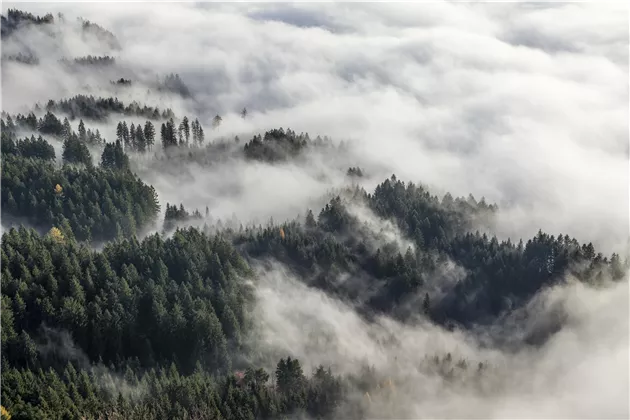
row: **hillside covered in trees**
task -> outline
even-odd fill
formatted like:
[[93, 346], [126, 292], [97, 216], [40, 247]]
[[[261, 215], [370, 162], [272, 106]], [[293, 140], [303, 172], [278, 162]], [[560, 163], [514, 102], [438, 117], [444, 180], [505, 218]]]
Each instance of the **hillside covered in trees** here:
[[[507, 318], [519, 316], [538, 295], [570, 283], [603, 290], [627, 280], [628, 258], [617, 253], [607, 255], [565, 232], [539, 232], [532, 237], [501, 239], [491, 231], [502, 208], [481, 198], [435, 194], [419, 180], [401, 180], [394, 174], [368, 188], [369, 170], [348, 161], [341, 172], [329, 162], [347, 151], [343, 142], [287, 128], [250, 129], [247, 108], [235, 113], [244, 127], [222, 131], [224, 118], [214, 110], [180, 115], [167, 103], [78, 93], [32, 106], [26, 113], [1, 113], [1, 191], [3, 228], [1, 248], [1, 419], [316, 419], [411, 418], [416, 414], [407, 397], [431, 399], [436, 392], [476, 397], [502, 393], [501, 366], [458, 353], [457, 342], [502, 352], [501, 334], [492, 334]], [[200, 209], [163, 193], [142, 175], [152, 172], [158, 180], [172, 181], [179, 172], [194, 175], [221, 164], [230, 168], [195, 184], [183, 182], [176, 188], [206, 188], [220, 199], [214, 188], [250, 166], [256, 168], [254, 179], [272, 168], [300, 169], [315, 155], [324, 156], [323, 171], [338, 171], [344, 187], [330, 189], [322, 208], [306, 208], [293, 218], [259, 223], [247, 218], [245, 207], [230, 220], [214, 220], [210, 204]], [[294, 310], [299, 329], [287, 329], [282, 316], [260, 317], [261, 302], [273, 276], [292, 278], [304, 291], [298, 302], [271, 301], [273, 305], [308, 306], [315, 295], [322, 311], [332, 306], [329, 323], [319, 330], [302, 312]], [[191, 100], [196, 94], [178, 73], [171, 73], [146, 87], [136, 80], [104, 78], [103, 89], [147, 87]], [[63, 22], [63, 15], [38, 16], [11, 8], [2, 19], [3, 43], [32, 26], [50, 28]], [[518, 349], [533, 353], [563, 328], [563, 308], [555, 308], [553, 321], [518, 338]], [[58, 60], [64, 69], [91, 71], [117, 65], [115, 56], [89, 54]], [[79, 18], [80, 37], [94, 37], [116, 52], [124, 48], [113, 33], [98, 24]], [[437, 350], [418, 341], [411, 345], [396, 334], [413, 329], [435, 334], [459, 333]], [[2, 59], [38, 66], [38, 56], [20, 53]], [[325, 343], [322, 356], [301, 348], [310, 342]], [[384, 319], [395, 327], [380, 336], [373, 333]], [[279, 297], [292, 286], [287, 282], [274, 286]], [[354, 324], [340, 336], [350, 312]], [[355, 340], [363, 359], [348, 350]], [[405, 354], [391, 350], [406, 342]], [[420, 377], [426, 384], [413, 388]]]
[[[38, 121], [34, 115], [2, 120], [2, 215], [40, 229], [40, 233], [23, 227], [4, 233], [2, 241], [2, 303], [3, 405], [17, 418], [114, 415], [129, 418], [173, 417], [178, 418], [265, 418], [302, 413], [319, 418], [335, 418], [343, 412], [357, 419], [369, 412], [365, 401], [353, 399], [361, 382], [365, 393], [378, 396], [376, 380], [337, 374], [324, 365], [311, 375], [294, 359], [280, 359], [275, 374], [245, 361], [252, 350], [248, 337], [257, 333], [250, 309], [256, 303], [248, 280], [257, 277], [248, 265], [271, 260], [282, 262], [305, 283], [351, 305], [367, 320], [380, 313], [404, 322], [421, 317], [451, 329], [490, 324], [500, 316], [518, 309], [546, 287], [562, 283], [567, 273], [589, 284], [598, 284], [609, 278], [621, 281], [628, 264], [616, 254], [606, 256], [566, 235], [539, 234], [525, 241], [500, 241], [475, 229], [501, 209], [482, 200], [435, 196], [421, 186], [391, 177], [369, 192], [357, 186], [348, 187], [318, 211], [307, 210], [304, 218], [264, 226], [209, 226], [208, 211], [186, 210], [183, 205], [166, 205], [162, 232], [139, 240], [139, 235], [158, 220], [160, 208], [157, 192], [133, 173], [129, 153], [148, 152], [149, 147], [199, 149], [198, 128], [189, 136], [185, 121], [176, 129], [172, 118], [163, 123], [161, 142], [154, 142], [155, 130], [151, 122], [136, 126], [120, 122], [113, 143], [95, 134], [80, 120], [78, 133], [49, 111]], [[406, 248], [364, 223], [357, 207], [391, 223], [409, 243]], [[251, 149], [259, 140], [243, 145], [244, 159], [260, 158], [271, 165], [277, 158]], [[446, 279], [453, 274], [443, 270], [450, 263], [462, 268], [464, 273], [451, 287]], [[55, 148], [40, 135], [52, 136], [63, 143], [62, 163], [57, 163]], [[42, 133], [38, 136], [19, 138], [18, 126]], [[101, 251], [90, 250], [86, 244], [113, 240]], [[101, 385], [108, 377], [114, 389], [136, 390], [123, 393]], [[351, 179], [362, 170], [350, 167]], [[281, 159], [297, 158], [297, 154], [287, 153]], [[100, 159], [89, 150], [101, 150]]]

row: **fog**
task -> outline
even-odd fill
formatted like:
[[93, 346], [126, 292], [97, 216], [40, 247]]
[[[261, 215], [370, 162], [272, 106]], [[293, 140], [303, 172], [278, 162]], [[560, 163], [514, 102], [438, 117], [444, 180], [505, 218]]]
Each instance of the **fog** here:
[[[335, 191], [352, 183], [344, 174], [348, 167], [360, 166], [367, 175], [356, 182], [368, 191], [394, 173], [401, 180], [427, 185], [433, 194], [484, 197], [500, 206], [491, 231], [502, 239], [529, 239], [540, 229], [550, 234], [568, 234], [606, 254], [628, 250], [628, 5], [615, 3], [426, 3], [410, 4], [352, 3], [246, 4], [200, 3], [54, 3], [2, 4], [3, 13], [12, 6], [38, 14], [63, 12], [66, 22], [53, 40], [33, 28], [19, 33], [15, 45], [2, 43], [5, 53], [26, 42], [41, 60], [40, 67], [2, 61], [2, 110], [27, 113], [34, 103], [86, 93], [172, 108], [178, 117], [200, 118], [209, 142], [240, 137], [242, 142], [268, 129], [281, 127], [346, 142], [347, 148], [316, 151], [299, 160], [275, 164], [248, 162], [235, 152], [209, 165], [174, 159], [156, 160], [154, 156], [132, 156], [134, 170], [157, 190], [163, 208], [167, 202], [203, 212], [206, 206], [214, 219], [236, 218], [243, 223], [283, 222], [311, 210], [317, 213]], [[260, 325], [260, 359], [271, 372], [278, 357], [293, 355], [309, 366], [332, 365], [339, 374], [354, 374], [365, 361], [397, 386], [387, 403], [373, 403], [369, 411], [374, 418], [628, 418], [628, 401], [628, 281], [598, 291], [573, 281], [535, 296], [527, 321], [501, 320], [504, 341], [520, 345], [487, 347], [479, 339], [496, 331], [447, 331], [428, 323], [402, 324], [384, 317], [370, 324], [347, 305], [305, 285], [276, 263], [258, 272], [256, 317]], [[481, 377], [452, 382], [419, 367], [424, 358], [447, 352], [473, 366], [482, 361], [492, 367]], [[79, 15], [113, 31], [123, 48], [116, 51], [82, 38], [73, 25]], [[69, 72], [57, 60], [104, 53], [116, 57], [116, 67], [100, 72]], [[349, 210], [375, 232], [405, 249], [411, 244], [394, 227], [358, 205]], [[169, 73], [178, 73], [192, 92], [192, 99], [155, 91], [151, 83]], [[522, 345], [523, 336], [555, 320], [562, 313], [562, 328], [541, 346]], [[113, 141], [118, 120], [142, 121], [118, 116], [102, 123], [85, 122]], [[122, 89], [109, 83], [123, 76], [134, 80], [131, 88]], [[461, 268], [447, 265], [448, 278], [458, 279]], [[218, 113], [224, 121], [215, 131], [210, 123]], [[249, 111], [246, 120], [238, 115], [244, 107]], [[445, 286], [428, 282], [437, 292]]]
[[[496, 233], [503, 237], [530, 237], [540, 229], [555, 234], [568, 233], [608, 253], [626, 248], [628, 235], [628, 18], [625, 4], [461, 4], [437, 3], [396, 5], [347, 3], [342, 5], [316, 3], [289, 5], [254, 4], [76, 3], [29, 3], [27, 10], [40, 13], [61, 11], [69, 23], [80, 15], [116, 33], [123, 50], [112, 52], [121, 71], [143, 82], [176, 71], [195, 95], [191, 101], [153, 95], [145, 100], [198, 116], [206, 128], [217, 112], [225, 118], [220, 134], [207, 132], [209, 137], [235, 132], [260, 132], [273, 127], [283, 127], [350, 141], [353, 153], [347, 164], [364, 166], [381, 179], [395, 173], [400, 179], [425, 183], [441, 193], [482, 196], [502, 207]], [[50, 61], [46, 68], [28, 69], [17, 63], [3, 63], [3, 109], [10, 111], [33, 103], [78, 92], [80, 83], [106, 91], [112, 88], [102, 79], [100, 84], [64, 74]], [[276, 168], [260, 168], [250, 178], [245, 174], [239, 184], [245, 193], [278, 190], [278, 175], [288, 183], [287, 193], [273, 201], [282, 207], [264, 210], [265, 216], [284, 216], [284, 203], [300, 201], [291, 185], [304, 181], [307, 187], [316, 187], [312, 176], [291, 172], [280, 174]], [[62, 46], [35, 45], [42, 56], [61, 54], [76, 56], [87, 54], [88, 47], [68, 30], [67, 35], [56, 40]], [[157, 176], [152, 180], [161, 195], [186, 202], [193, 193]], [[140, 87], [117, 95], [122, 100], [147, 91]], [[218, 172], [214, 172], [193, 182], [194, 190]], [[250, 111], [245, 123], [237, 115], [244, 106]], [[227, 179], [234, 173], [227, 169], [219, 174]]]
[[[527, 319], [528, 325], [514, 323], [504, 332], [516, 340], [521, 341], [520, 334], [554, 320], [560, 311], [564, 313], [564, 327], [541, 346], [520, 346], [518, 350], [482, 347], [477, 337], [461, 331], [449, 332], [426, 322], [415, 325], [401, 324], [385, 317], [369, 324], [348, 306], [296, 280], [282, 266], [272, 265], [272, 269], [261, 270], [256, 290], [258, 303], [255, 314], [260, 332], [255, 344], [261, 353], [268, 355], [268, 369], [273, 370], [273, 360], [286, 355], [300, 358], [306, 373], [321, 364], [343, 374], [358, 374], [364, 365], [372, 366], [383, 379], [390, 379], [394, 385], [391, 395], [372, 395], [368, 413], [374, 418], [625, 418], [630, 415], [628, 405], [628, 327], [628, 282], [624, 281], [604, 290], [595, 290], [576, 282], [542, 292], [531, 302], [538, 310]], [[454, 362], [465, 359], [469, 370], [456, 372], [454, 380], [449, 380], [422, 365], [425, 359], [451, 352]], [[490, 366], [480, 375], [476, 372], [479, 361]], [[366, 399], [362, 393], [356, 391], [358, 399]]]

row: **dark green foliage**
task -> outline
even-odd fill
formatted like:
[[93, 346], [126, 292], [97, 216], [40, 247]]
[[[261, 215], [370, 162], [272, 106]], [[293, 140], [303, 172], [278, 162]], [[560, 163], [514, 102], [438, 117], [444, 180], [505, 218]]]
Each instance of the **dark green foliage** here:
[[[15, 115], [15, 121], [7, 114], [5, 114], [6, 120], [2, 119], [2, 131], [15, 137], [18, 130], [22, 130], [37, 131], [43, 134], [58, 137], [67, 140], [74, 136], [78, 138], [82, 144], [93, 145], [100, 145], [104, 142], [98, 129], [94, 131], [86, 128], [84, 123], [81, 119], [78, 126], [78, 133], [74, 132], [68, 119], [64, 118], [63, 122], [49, 111], [38, 121], [35, 115], [31, 112], [27, 117], [21, 114]], [[74, 149], [79, 146], [73, 145]]]
[[54, 147], [47, 142], [40, 136], [36, 140], [34, 136], [20, 140], [14, 141], [9, 133], [2, 131], [2, 153], [17, 155], [27, 158], [35, 158], [50, 161], [54, 161], [56, 156]]
[[282, 128], [265, 132], [264, 137], [259, 135], [255, 136], [252, 140], [244, 145], [244, 153], [247, 158], [272, 162], [285, 160], [296, 156], [306, 148], [309, 143], [309, 136], [304, 134], [297, 135], [290, 129], [285, 132]]
[[[317, 220], [308, 211], [305, 226], [296, 221], [262, 229], [249, 228], [235, 235], [235, 242], [252, 258], [273, 257], [288, 265], [312, 284], [358, 305], [360, 310], [384, 312], [390, 315], [404, 317], [424, 312], [438, 322], [467, 325], [494, 320], [501, 312], [513, 309], [525, 303], [542, 288], [562, 282], [567, 272], [584, 281], [592, 281], [601, 275], [613, 275], [617, 280], [622, 277], [622, 265], [617, 254], [609, 260], [594, 251], [592, 245], [581, 245], [574, 239], [561, 235], [557, 238], [541, 233], [525, 244], [502, 241], [470, 231], [476, 224], [491, 217], [496, 207], [470, 197], [453, 199], [449, 194], [442, 200], [430, 195], [423, 187], [402, 183], [393, 177], [376, 187], [373, 195], [354, 189], [354, 200], [361, 201], [380, 217], [393, 220], [405, 235], [415, 242], [416, 250], [401, 251], [395, 244], [375, 240], [374, 234], [364, 231], [361, 222], [349, 212], [341, 197], [335, 197], [322, 209]], [[424, 289], [427, 278], [440, 278], [440, 269], [449, 259], [466, 270], [465, 274], [438, 300], [431, 299]], [[344, 282], [332, 281], [342, 272], [350, 275]], [[382, 243], [377, 250], [369, 249], [366, 243]], [[280, 226], [285, 234], [283, 239], [279, 233]]]
[[169, 108], [162, 112], [157, 108], [142, 106], [135, 101], [126, 106], [116, 98], [95, 98], [94, 96], [78, 95], [66, 100], [55, 101], [50, 100], [45, 108], [50, 111], [66, 113], [73, 119], [82, 117], [91, 120], [102, 121], [107, 119], [111, 114], [116, 113], [131, 116], [136, 116], [156, 120], [163, 118], [173, 118], [173, 113]]
[[[2, 291], [9, 308], [13, 308], [14, 332], [7, 331], [16, 340], [6, 342], [4, 354], [16, 366], [32, 368], [54, 362], [41, 355], [33, 360], [24, 358], [19, 337], [25, 333], [32, 337], [45, 335], [42, 325], [49, 329], [69, 332], [75, 344], [94, 363], [101, 359], [106, 364], [120, 365], [121, 361], [135, 361], [146, 368], [176, 364], [181, 372], [192, 373], [198, 360], [205, 370], [226, 372], [230, 370], [229, 347], [238, 345], [240, 329], [246, 328], [246, 309], [249, 293], [239, 278], [248, 275], [248, 267], [228, 242], [218, 237], [209, 237], [191, 229], [176, 232], [173, 238], [165, 241], [155, 234], [140, 242], [134, 239], [108, 244], [102, 253], [95, 253], [70, 241], [60, 242], [49, 236], [42, 238], [34, 231], [21, 228], [2, 236]], [[229, 322], [236, 322], [236, 329], [226, 328]], [[25, 302], [17, 305], [9, 302]]]
[[[2, 214], [24, 218], [34, 225], [49, 229], [53, 226], [61, 227], [64, 223], [68, 223], [78, 240], [107, 240], [116, 237], [118, 231], [126, 235], [132, 235], [145, 226], [154, 221], [159, 211], [157, 196], [153, 187], [147, 186], [130, 172], [108, 171], [97, 168], [80, 169], [67, 166], [58, 169], [54, 164], [12, 155], [4, 155], [2, 165]], [[54, 190], [58, 183], [63, 189], [63, 195], [58, 195]]]
[[[239, 345], [239, 331], [246, 331], [249, 324], [247, 312], [252, 293], [240, 278], [250, 276], [248, 267], [231, 245], [220, 237], [209, 237], [194, 229], [180, 230], [167, 241], [156, 235], [139, 242], [134, 239], [108, 244], [102, 252], [94, 252], [71, 241], [60, 242], [49, 236], [43, 238], [33, 231], [22, 228], [6, 232], [2, 239], [2, 402], [15, 418], [56, 418], [64, 416], [94, 418], [185, 418], [194, 414], [201, 418], [252, 418], [271, 419], [280, 414], [309, 414], [318, 418], [333, 418], [335, 407], [342, 401], [342, 382], [321, 366], [309, 379], [303, 373], [299, 361], [289, 358], [281, 360], [276, 371], [278, 389], [270, 386], [268, 373], [261, 369], [250, 368], [232, 375], [231, 354]], [[237, 329], [228, 326], [234, 321]]]
[[[102, 252], [93, 252], [70, 241], [60, 242], [49, 236], [43, 238], [33, 231], [22, 228], [6, 232], [2, 239], [2, 401], [15, 418], [55, 418], [59, 416], [103, 418], [116, 414], [122, 418], [182, 418], [194, 414], [207, 418], [239, 418], [246, 413], [249, 418], [273, 419], [278, 414], [305, 413], [322, 418], [331, 418], [342, 397], [342, 382], [321, 366], [309, 380], [305, 377], [298, 361], [290, 358], [281, 360], [276, 371], [278, 390], [270, 386], [268, 373], [261, 369], [249, 368], [232, 376], [230, 355], [238, 348], [239, 332], [249, 329], [247, 310], [252, 294], [240, 278], [250, 276], [248, 267], [231, 245], [220, 237], [209, 237], [193, 229], [177, 231], [172, 239], [164, 240], [155, 234], [139, 243], [135, 238], [107, 245]], [[49, 350], [39, 352], [43, 345]], [[228, 327], [234, 321], [236, 328]]]
[[178, 223], [187, 222], [193, 220], [200, 220], [203, 218], [200, 212], [196, 209], [191, 215], [184, 207], [181, 203], [179, 208], [175, 205], [171, 206], [167, 203], [165, 212], [164, 225], [164, 230], [169, 231], [175, 228]]
[[172, 118], [165, 123], [161, 124], [161, 138], [163, 149], [167, 149], [171, 147], [174, 147], [178, 145], [178, 140], [176, 134], [175, 125]]
[[40, 136], [36, 139], [32, 135], [29, 141], [27, 138], [17, 142], [17, 148], [23, 157], [29, 157], [38, 158], [46, 160], [50, 160], [54, 161], [56, 157], [54, 147], [47, 142]]
[[90, 167], [93, 165], [91, 155], [87, 146], [75, 133], [73, 133], [65, 139], [63, 145], [63, 151], [62, 155], [64, 163], [71, 164], [82, 164]]
[[308, 133], [302, 133], [298, 135], [291, 129], [284, 130], [281, 128], [268, 131], [263, 136], [257, 135], [244, 145], [243, 151], [246, 158], [264, 161], [272, 163], [297, 158], [310, 149], [329, 149], [335, 147], [331, 140], [327, 136], [322, 139], [319, 135], [313, 140], [311, 140]]
[[[307, 211], [304, 221], [218, 232], [212, 236], [193, 228], [175, 230], [170, 240], [155, 234], [139, 242], [136, 233], [156, 220], [159, 210], [156, 192], [130, 172], [126, 151], [143, 152], [151, 149], [156, 137], [154, 124], [118, 123], [116, 142], [105, 144], [99, 169], [92, 167], [87, 144], [101, 144], [100, 135], [87, 129], [82, 119], [75, 134], [68, 120], [60, 121], [50, 110], [59, 110], [92, 119], [105, 119], [111, 112], [165, 120], [160, 135], [164, 148], [189, 153], [184, 147], [203, 145], [202, 125], [185, 117], [177, 126], [171, 115], [152, 108], [126, 107], [116, 100], [79, 97], [49, 105], [49, 111], [39, 122], [34, 114], [2, 117], [2, 212], [52, 231], [43, 237], [28, 229], [11, 230], [2, 237], [2, 401], [15, 418], [197, 418], [201, 419], [366, 418], [372, 413], [346, 394], [357, 390], [374, 395], [374, 407], [391, 393], [391, 381], [367, 367], [362, 374], [341, 378], [320, 365], [310, 376], [294, 357], [281, 358], [272, 374], [245, 362], [254, 324], [249, 316], [254, 297], [248, 285], [252, 275], [244, 258], [280, 260], [308, 284], [354, 305], [367, 320], [379, 312], [402, 320], [420, 315], [449, 326], [456, 322], [463, 327], [497, 321], [497, 317], [524, 304], [542, 288], [562, 283], [566, 272], [589, 283], [605, 277], [622, 278], [627, 267], [615, 253], [609, 259], [597, 253], [592, 244], [581, 244], [565, 235], [551, 236], [541, 232], [526, 242], [501, 241], [475, 231], [479, 226], [490, 225], [497, 206], [473, 198], [434, 197], [423, 186], [401, 182], [394, 176], [377, 186], [372, 194], [355, 186], [332, 198], [319, 212]], [[273, 162], [299, 157], [307, 148], [331, 145], [329, 141], [279, 129], [257, 136], [243, 147], [246, 158]], [[454, 359], [449, 354], [426, 359], [419, 368], [453, 382], [476, 381], [485, 366]], [[362, 219], [357, 207], [395, 225], [411, 246], [393, 243]], [[55, 151], [43, 138], [17, 140], [18, 130], [35, 130], [65, 139], [63, 161], [79, 165], [54, 166]], [[170, 233], [179, 225], [203, 219], [201, 213], [167, 203], [163, 229]], [[75, 241], [116, 239], [98, 253]], [[451, 261], [462, 270], [455, 280], [441, 281]], [[206, 149], [215, 156], [237, 148], [217, 144]], [[348, 168], [348, 177], [362, 177], [362, 168]]]
[[[144, 125], [129, 123], [125, 121], [119, 121], [116, 132], [117, 140], [121, 142], [124, 146], [125, 151], [139, 152], [141, 153], [151, 151], [155, 142], [156, 129], [151, 121], [146, 121]], [[203, 131], [197, 120], [190, 125], [188, 117], [185, 116], [177, 128], [173, 117], [161, 125], [160, 137], [163, 149], [167, 149], [178, 146], [183, 147], [190, 147], [190, 141], [191, 127], [193, 135], [193, 146], [199, 146], [199, 136]]]
[[52, 112], [48, 111], [45, 115], [39, 122], [38, 127], [39, 132], [43, 134], [56, 135], [61, 136], [64, 132], [64, 127], [62, 123]]
[[152, 150], [152, 148], [155, 142], [155, 132], [156, 134], [155, 128], [151, 122], [147, 121], [144, 126], [143, 131], [144, 136], [146, 144], [147, 150]]
[[141, 125], [135, 126], [132, 122], [129, 126], [126, 121], [120, 121], [117, 126], [117, 141], [124, 145], [124, 149], [127, 151], [140, 152], [145, 152], [150, 149], [154, 143], [155, 130], [152, 123], [149, 121], [145, 122], [144, 129]]
[[190, 126], [189, 122], [188, 117], [185, 116], [180, 124], [179, 129], [180, 135], [183, 139], [186, 145], [188, 146], [190, 139]]
[[[309, 378], [305, 377], [301, 388], [287, 393], [278, 391], [269, 382], [269, 374], [262, 369], [249, 368], [244, 372], [215, 377], [200, 369], [191, 374], [181, 374], [175, 365], [151, 370], [137, 375], [130, 366], [119, 372], [106, 372], [101, 368], [92, 368], [88, 371], [79, 369], [73, 363], [68, 363], [57, 370], [50, 369], [33, 370], [4, 367], [2, 373], [2, 401], [14, 419], [56, 418], [115, 419], [143, 420], [164, 419], [260, 419], [296, 418], [335, 419], [335, 410], [344, 400], [344, 392], [348, 385], [320, 366]], [[351, 418], [361, 418], [357, 414]], [[300, 399], [294, 397], [299, 393]]]
[[1, 144], [1, 151], [2, 155], [9, 154], [15, 155], [21, 153], [17, 147], [16, 141], [16, 137], [14, 133], [12, 133], [5, 129], [4, 121], [2, 121]]
[[122, 145], [118, 139], [115, 143], [107, 143], [104, 148], [103, 152], [101, 156], [101, 167], [108, 169], [123, 170], [129, 170], [129, 159], [127, 155], [123, 151]]

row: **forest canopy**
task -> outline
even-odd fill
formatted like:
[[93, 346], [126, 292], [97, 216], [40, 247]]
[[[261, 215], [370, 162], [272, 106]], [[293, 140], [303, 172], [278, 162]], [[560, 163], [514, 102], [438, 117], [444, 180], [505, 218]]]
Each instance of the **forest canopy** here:
[[[193, 68], [136, 63], [145, 59], [143, 48], [122, 51], [134, 37], [117, 38], [112, 31], [82, 17], [73, 22], [60, 13], [40, 15], [9, 8], [2, 20], [2, 45], [15, 47], [2, 57], [4, 65], [25, 73], [44, 68], [52, 75], [72, 79], [72, 89], [60, 82], [59, 89], [34, 103], [2, 113], [1, 127], [1, 364], [1, 419], [318, 419], [409, 418], [428, 415], [413, 405], [440, 396], [440, 408], [462, 394], [472, 415], [482, 417], [474, 406], [480, 398], [514, 398], [501, 393], [506, 384], [517, 383], [529, 402], [537, 401], [513, 366], [527, 365], [543, 353], [562, 352], [563, 368], [575, 361], [556, 341], [567, 325], [579, 324], [585, 315], [571, 318], [567, 296], [549, 302], [540, 297], [576, 284], [588, 291], [608, 290], [627, 280], [629, 258], [618, 253], [605, 254], [597, 244], [573, 236], [576, 232], [546, 232], [536, 227], [525, 237], [507, 236], [497, 228], [503, 209], [480, 195], [458, 196], [421, 183], [437, 179], [409, 179], [410, 170], [391, 172], [351, 151], [348, 145], [313, 131], [323, 126], [293, 113], [267, 113], [257, 96], [268, 95], [263, 102], [284, 104], [320, 87], [307, 85], [302, 93], [275, 92], [276, 81], [264, 60], [248, 56], [232, 80], [214, 68], [203, 68], [202, 80]], [[405, 113], [393, 119], [404, 128], [387, 131], [356, 110], [358, 124], [370, 140], [359, 144], [381, 159], [381, 146], [407, 130]], [[202, 45], [214, 67], [231, 67], [228, 46]], [[331, 103], [323, 127], [337, 134], [346, 122], [336, 117], [346, 102]], [[366, 88], [352, 66], [339, 59], [343, 83]], [[23, 31], [33, 31], [60, 50], [48, 57]], [[396, 151], [415, 165], [426, 165], [434, 154], [417, 159], [407, 144]], [[371, 84], [382, 76], [379, 70], [369, 76]], [[534, 391], [546, 390], [537, 376]], [[174, 53], [165, 49], [159, 52], [169, 61]], [[514, 357], [523, 357], [521, 364], [507, 365]], [[282, 208], [282, 219], [267, 208]], [[574, 329], [566, 333], [584, 340]]]

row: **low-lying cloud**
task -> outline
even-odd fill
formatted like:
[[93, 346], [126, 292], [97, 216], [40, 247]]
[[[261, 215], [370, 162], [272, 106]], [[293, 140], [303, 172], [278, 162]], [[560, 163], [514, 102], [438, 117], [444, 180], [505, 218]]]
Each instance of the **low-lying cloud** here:
[[[42, 61], [39, 67], [2, 60], [2, 111], [25, 112], [36, 103], [86, 93], [172, 108], [180, 116], [198, 117], [206, 129], [206, 140], [242, 138], [279, 126], [348, 142], [345, 152], [315, 152], [299, 160], [272, 165], [247, 161], [237, 154], [209, 165], [190, 163], [178, 165], [148, 157], [133, 157], [134, 170], [158, 191], [161, 203], [184, 204], [187, 209], [206, 209], [216, 218], [265, 223], [270, 218], [280, 222], [324, 205], [329, 192], [350, 184], [344, 170], [360, 165], [367, 175], [359, 183], [368, 190], [394, 173], [399, 179], [427, 185], [437, 194], [474, 195], [500, 205], [493, 232], [512, 241], [533, 236], [540, 228], [550, 234], [569, 234], [605, 253], [625, 251], [628, 243], [628, 5], [611, 3], [477, 4], [444, 2], [396, 5], [358, 3], [242, 4], [146, 3], [55, 3], [3, 4], [40, 14], [61, 11], [69, 22], [80, 15], [109, 29], [119, 38], [123, 50], [111, 51], [82, 39], [75, 29], [63, 27], [59, 36], [50, 40], [36, 27], [20, 33], [16, 44], [3, 40], [3, 48], [17, 51], [20, 43], [28, 43]], [[371, 408], [373, 417], [424, 418], [628, 418], [628, 284], [626, 280], [601, 291], [574, 282], [542, 293], [530, 303], [527, 321], [505, 319], [503, 343], [521, 343], [542, 329], [555, 332], [541, 345], [487, 347], [478, 342], [479, 332], [446, 331], [430, 323], [402, 324], [384, 316], [368, 323], [353, 308], [301, 283], [277, 265], [258, 275], [256, 315], [260, 328], [261, 361], [272, 371], [277, 358], [292, 354], [310, 367], [329, 364], [340, 374], [355, 374], [366, 362], [395, 384], [396, 392], [379, 411], [376, 403]], [[453, 382], [424, 367], [425, 356], [448, 353], [474, 367], [480, 361], [490, 366], [481, 376]], [[117, 60], [113, 70], [70, 72], [58, 59], [111, 53]], [[179, 74], [194, 95], [190, 99], [154, 90], [153, 81], [172, 72]], [[351, 208], [359, 219], [405, 248], [406, 242], [393, 227], [358, 208]], [[432, 294], [459, 278], [461, 268], [447, 264]], [[102, 124], [87, 123], [112, 141], [118, 120], [132, 120], [117, 116]], [[124, 89], [110, 83], [119, 76], [133, 78], [132, 86]], [[210, 130], [212, 118], [219, 113], [224, 118], [221, 128]], [[246, 120], [238, 115], [244, 107], [249, 110]]]
[[[114, 54], [121, 66], [143, 81], [172, 72], [179, 73], [195, 95], [191, 101], [153, 95], [147, 98], [182, 113], [197, 113], [207, 128], [216, 113], [224, 116], [223, 132], [257, 132], [280, 126], [349, 140], [353, 153], [350, 165], [360, 164], [383, 178], [394, 173], [401, 179], [421, 181], [437, 190], [460, 195], [472, 194], [500, 204], [502, 211], [496, 231], [503, 236], [530, 237], [539, 229], [553, 233], [567, 233], [609, 252], [626, 248], [628, 235], [628, 30], [627, 5], [613, 4], [466, 4], [444, 3], [392, 5], [350, 3], [335, 5], [317, 3], [289, 5], [253, 4], [183, 4], [148, 3], [56, 4], [53, 9], [63, 12], [69, 22], [78, 14], [107, 27], [119, 37], [123, 50]], [[32, 105], [33, 99], [59, 96], [81, 88], [75, 79], [54, 69], [55, 82], [40, 83], [45, 69], [25, 69], [22, 64], [8, 63], [3, 68], [5, 109]], [[307, 175], [251, 168], [251, 190], [270, 191], [258, 182], [288, 183], [316, 187]], [[61, 51], [82, 55], [69, 34]], [[28, 10], [40, 13], [50, 11], [54, 4], [29, 4]], [[237, 115], [244, 106], [251, 112], [244, 123]], [[196, 189], [208, 181], [205, 176], [190, 185]], [[235, 173], [226, 170], [219, 174], [225, 180]], [[191, 195], [179, 188], [183, 202]], [[164, 185], [163, 195], [173, 193]]]
[[[560, 309], [565, 315], [561, 328], [540, 346], [519, 346], [518, 350], [486, 347], [480, 344], [478, 336], [460, 331], [448, 331], [427, 322], [414, 325], [402, 324], [383, 316], [370, 323], [363, 319], [350, 307], [318, 290], [306, 286], [276, 264], [272, 269], [262, 270], [256, 287], [257, 307], [254, 314], [258, 327], [257, 348], [267, 356], [268, 369], [273, 371], [275, 359], [289, 355], [300, 358], [307, 372], [321, 364], [331, 367], [341, 375], [358, 375], [364, 366], [371, 366], [383, 379], [392, 381], [394, 392], [370, 408], [370, 414], [379, 418], [627, 418], [629, 414], [628, 397], [628, 282], [624, 281], [606, 290], [595, 290], [577, 282], [545, 291], [533, 299], [541, 310], [529, 319], [529, 324], [549, 322]], [[439, 364], [432, 369], [426, 362], [437, 355], [442, 358], [449, 353], [455, 364], [463, 359], [468, 367], [463, 370], [455, 369], [455, 380], [449, 380], [438, 373]], [[514, 324], [509, 334], [518, 340], [526, 326]], [[479, 362], [487, 367], [482, 373], [477, 372]], [[365, 397], [357, 389], [357, 398]], [[380, 397], [371, 395], [373, 401]]]

